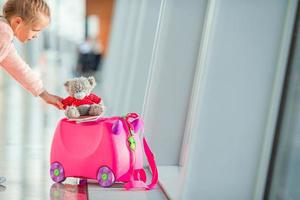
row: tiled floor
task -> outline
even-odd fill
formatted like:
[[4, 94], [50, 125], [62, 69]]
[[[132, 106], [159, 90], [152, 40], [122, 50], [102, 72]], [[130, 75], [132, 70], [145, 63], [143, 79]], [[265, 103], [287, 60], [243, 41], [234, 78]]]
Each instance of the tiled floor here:
[[[102, 188], [95, 183], [88, 183], [88, 185], [77, 185], [78, 180], [74, 178], [69, 178], [62, 184], [54, 184], [50, 178], [49, 173], [49, 155], [52, 136], [57, 122], [63, 116], [63, 112], [55, 109], [42, 103], [38, 98], [34, 98], [25, 92], [11, 80], [5, 79], [5, 86], [0, 77], [0, 176], [6, 176], [7, 180], [5, 184], [0, 187], [0, 200], [45, 200], [49, 199], [54, 200], [84, 200], [88, 199], [92, 200], [101, 199], [136, 199], [140, 200], [147, 199], [155, 200], [166, 199], [160, 188], [150, 191], [126, 191], [122, 188], [118, 186], [111, 188]], [[0, 71], [0, 76], [4, 76]]]

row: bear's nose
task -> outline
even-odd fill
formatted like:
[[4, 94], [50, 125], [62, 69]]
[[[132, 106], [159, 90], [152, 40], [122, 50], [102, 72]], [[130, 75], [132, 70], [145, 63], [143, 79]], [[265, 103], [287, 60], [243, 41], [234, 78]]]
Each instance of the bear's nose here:
[[74, 94], [74, 97], [77, 99], [83, 99], [85, 97], [85, 93], [83, 92], [78, 92]]

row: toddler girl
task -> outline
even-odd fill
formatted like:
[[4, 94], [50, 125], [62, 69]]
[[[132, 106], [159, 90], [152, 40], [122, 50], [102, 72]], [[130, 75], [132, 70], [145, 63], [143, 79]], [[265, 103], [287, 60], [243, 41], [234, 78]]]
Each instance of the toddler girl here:
[[[14, 36], [23, 43], [31, 40], [37, 37], [39, 32], [49, 25], [50, 19], [50, 11], [48, 6], [44, 0], [7, 0], [3, 7], [3, 16], [0, 17], [0, 66], [26, 89], [34, 95], [42, 98], [46, 103], [51, 104], [62, 110], [64, 105], [61, 102], [62, 98], [48, 93], [45, 89], [41, 80], [22, 59], [17, 53], [14, 45], [12, 42]], [[0, 184], [5, 181], [5, 177], [0, 177]]]
[[3, 16], [0, 17], [0, 66], [26, 89], [34, 95], [42, 98], [46, 103], [51, 104], [62, 110], [63, 106], [61, 102], [61, 98], [55, 95], [49, 94], [45, 89], [42, 82], [35, 72], [27, 65], [17, 53], [14, 45], [12, 42], [14, 36], [23, 43], [25, 43], [37, 37], [39, 32], [49, 25], [50, 19], [50, 11], [47, 3], [43, 0], [7, 0], [3, 7]]

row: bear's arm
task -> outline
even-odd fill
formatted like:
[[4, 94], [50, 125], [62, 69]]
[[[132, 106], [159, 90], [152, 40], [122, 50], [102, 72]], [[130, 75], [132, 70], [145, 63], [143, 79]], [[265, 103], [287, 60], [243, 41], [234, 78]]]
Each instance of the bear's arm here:
[[90, 94], [89, 97], [90, 100], [95, 103], [98, 104], [101, 102], [101, 98], [94, 94]]
[[70, 96], [62, 100], [62, 103], [64, 107], [65, 110], [67, 106], [71, 106], [74, 101], [74, 98]]

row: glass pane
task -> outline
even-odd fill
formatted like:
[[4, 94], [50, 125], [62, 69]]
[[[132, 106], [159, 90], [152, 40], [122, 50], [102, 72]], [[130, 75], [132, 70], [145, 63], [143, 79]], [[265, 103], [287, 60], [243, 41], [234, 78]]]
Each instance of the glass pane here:
[[291, 59], [287, 73], [287, 83], [284, 90], [282, 109], [279, 130], [279, 136], [274, 140], [277, 141], [275, 159], [269, 196], [269, 199], [274, 200], [287, 200], [300, 199], [300, 192], [299, 188], [300, 182], [300, 58], [300, 50], [299, 19], [296, 27], [296, 36], [292, 42], [291, 55]]

